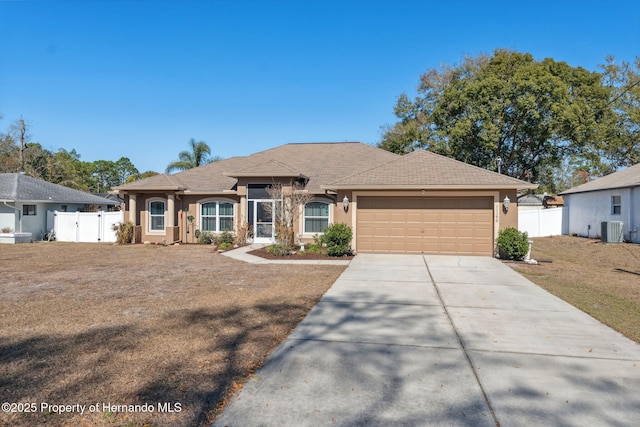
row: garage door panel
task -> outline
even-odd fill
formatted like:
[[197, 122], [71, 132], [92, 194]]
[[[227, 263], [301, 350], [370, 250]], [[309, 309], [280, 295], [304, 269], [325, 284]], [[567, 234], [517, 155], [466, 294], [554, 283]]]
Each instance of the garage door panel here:
[[471, 239], [475, 237], [476, 237], [476, 231], [472, 228], [467, 228], [461, 227], [456, 230], [456, 237], [464, 239], [464, 238]]
[[457, 214], [457, 221], [460, 222], [465, 222], [472, 223], [476, 221], [476, 218], [478, 214], [472, 211], [467, 211], [469, 212], [461, 212]]
[[493, 251], [493, 198], [441, 198], [361, 197], [358, 199], [357, 249], [362, 252], [385, 252], [484, 255], [491, 255]]
[[421, 216], [422, 218], [422, 223], [429, 223], [436, 224], [440, 222], [440, 217], [438, 213], [437, 212], [427, 211], [428, 212], [423, 212]]
[[393, 215], [393, 219], [396, 221], [408, 222], [413, 223], [422, 223], [423, 221], [423, 215], [419, 212], [421, 211], [412, 211], [414, 212], [398, 213], [397, 213]]
[[422, 233], [423, 229], [422, 224], [408, 224], [403, 228], [408, 236], [420, 236]]

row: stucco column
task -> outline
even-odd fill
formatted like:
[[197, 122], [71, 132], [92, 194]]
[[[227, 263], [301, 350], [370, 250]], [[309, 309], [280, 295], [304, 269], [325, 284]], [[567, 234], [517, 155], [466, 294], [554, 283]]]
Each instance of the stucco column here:
[[238, 223], [237, 226], [241, 228], [244, 224], [249, 222], [249, 218], [247, 218], [247, 200], [246, 196], [240, 196], [239, 205], [239, 211], [237, 216], [238, 220], [237, 219]]
[[170, 193], [167, 197], [167, 207], [166, 220], [167, 224], [166, 225], [170, 227], [174, 227], [176, 225], [175, 222], [175, 195]]
[[137, 196], [135, 195], [130, 194], [129, 197], [129, 205], [128, 220], [132, 222], [134, 226], [137, 226]]

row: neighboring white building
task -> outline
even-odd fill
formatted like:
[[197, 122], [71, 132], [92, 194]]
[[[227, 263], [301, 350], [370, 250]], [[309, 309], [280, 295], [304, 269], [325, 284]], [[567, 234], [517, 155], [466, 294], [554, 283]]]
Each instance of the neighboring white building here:
[[623, 221], [623, 229], [624, 239], [631, 242], [640, 243], [638, 232], [640, 225], [640, 163], [628, 168], [573, 188], [561, 193], [564, 199], [563, 234], [575, 234], [588, 237], [601, 237], [601, 223], [608, 221]]
[[22, 241], [41, 240], [48, 230], [47, 223], [47, 211], [73, 212], [86, 210], [90, 206], [97, 210], [107, 210], [108, 206], [118, 206], [119, 202], [37, 179], [28, 176], [22, 173], [1, 173], [0, 178], [0, 234], [7, 234], [6, 242], [13, 242], [13, 237], [7, 235], [20, 235], [24, 237]]

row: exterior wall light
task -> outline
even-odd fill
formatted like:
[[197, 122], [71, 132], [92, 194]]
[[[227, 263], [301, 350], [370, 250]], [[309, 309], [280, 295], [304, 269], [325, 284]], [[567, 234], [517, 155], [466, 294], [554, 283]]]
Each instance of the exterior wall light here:
[[347, 210], [348, 212], [349, 201], [348, 196], [347, 198], [346, 194], [342, 201], [345, 213]]
[[504, 200], [503, 201], [504, 212], [507, 213], [509, 209], [511, 201], [510, 200], [508, 196], [505, 196]]

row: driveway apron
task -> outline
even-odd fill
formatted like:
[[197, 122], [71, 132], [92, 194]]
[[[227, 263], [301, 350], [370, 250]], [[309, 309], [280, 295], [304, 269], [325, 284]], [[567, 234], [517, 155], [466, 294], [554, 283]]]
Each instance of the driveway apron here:
[[640, 418], [640, 346], [536, 286], [494, 258], [480, 257], [359, 254], [315, 307], [247, 383], [214, 424], [222, 426], [421, 425], [474, 426], [571, 425], [637, 425]]

